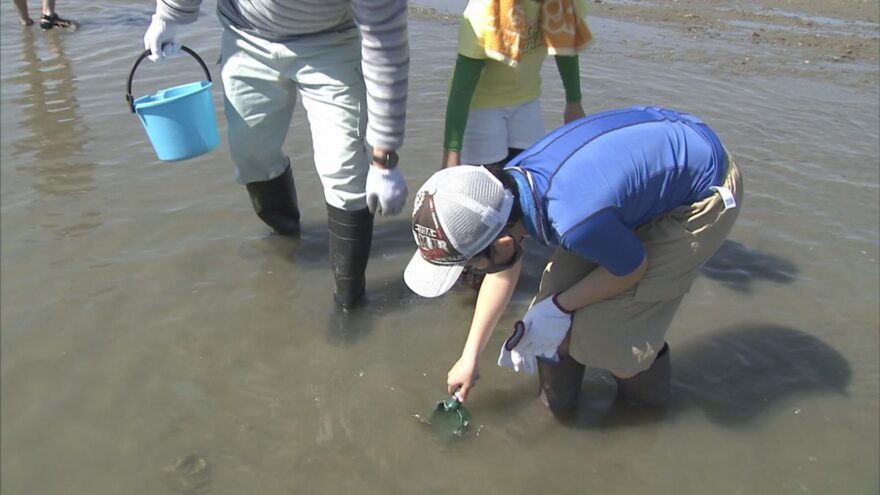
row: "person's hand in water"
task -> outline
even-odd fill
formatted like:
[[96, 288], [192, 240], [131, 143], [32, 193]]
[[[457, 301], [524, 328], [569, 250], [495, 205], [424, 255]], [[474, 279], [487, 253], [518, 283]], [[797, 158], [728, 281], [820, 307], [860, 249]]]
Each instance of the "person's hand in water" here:
[[475, 386], [476, 382], [479, 378], [479, 370], [477, 360], [474, 358], [462, 356], [453, 366], [449, 371], [447, 378], [448, 391], [451, 395], [455, 392], [461, 402], [465, 402], [471, 388]]

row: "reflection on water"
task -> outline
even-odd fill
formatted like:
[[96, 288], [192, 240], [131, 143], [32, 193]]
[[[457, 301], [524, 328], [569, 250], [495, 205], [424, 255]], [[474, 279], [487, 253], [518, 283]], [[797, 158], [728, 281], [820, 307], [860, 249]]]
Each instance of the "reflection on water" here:
[[[15, 157], [21, 162], [16, 168], [36, 175], [40, 179], [34, 185], [35, 189], [49, 195], [68, 195], [86, 192], [93, 189], [93, 174], [94, 164], [85, 159], [83, 149], [90, 139], [89, 130], [81, 118], [77, 97], [78, 90], [72, 64], [64, 52], [64, 33], [50, 32], [42, 33], [34, 29], [22, 29], [20, 73], [10, 79], [24, 88], [14, 101], [21, 112], [20, 124], [28, 131], [29, 135], [12, 143]], [[37, 37], [48, 49], [38, 50]]]

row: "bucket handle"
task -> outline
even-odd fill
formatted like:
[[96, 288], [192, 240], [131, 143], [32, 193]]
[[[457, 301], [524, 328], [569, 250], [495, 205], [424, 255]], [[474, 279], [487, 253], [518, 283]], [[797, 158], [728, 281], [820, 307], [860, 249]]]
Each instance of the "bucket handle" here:
[[[137, 59], [132, 68], [128, 77], [126, 99], [129, 105], [131, 112], [135, 114], [134, 100], [132, 93], [132, 82], [135, 71], [144, 58], [145, 58], [151, 54], [151, 50], [147, 49]], [[181, 45], [181, 50], [194, 57], [204, 71], [208, 81], [212, 82], [211, 75], [206, 65], [196, 52], [186, 46]]]

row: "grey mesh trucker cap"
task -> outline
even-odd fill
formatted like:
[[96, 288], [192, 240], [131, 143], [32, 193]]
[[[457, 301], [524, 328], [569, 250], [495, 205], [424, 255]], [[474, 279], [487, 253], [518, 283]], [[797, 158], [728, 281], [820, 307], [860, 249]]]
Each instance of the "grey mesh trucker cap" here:
[[468, 260], [487, 247], [499, 234], [509, 218], [513, 203], [513, 195], [503, 187], [502, 183], [483, 167], [462, 165], [444, 169], [433, 174], [418, 191], [415, 197], [412, 224], [413, 235], [418, 248], [405, 270], [404, 279], [409, 288], [422, 297], [437, 297], [448, 291], [455, 283]]

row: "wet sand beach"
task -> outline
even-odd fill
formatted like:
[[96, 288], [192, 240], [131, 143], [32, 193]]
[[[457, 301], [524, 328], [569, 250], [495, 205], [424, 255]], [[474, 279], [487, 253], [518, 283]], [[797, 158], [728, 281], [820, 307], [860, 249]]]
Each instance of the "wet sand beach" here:
[[[593, 0], [587, 4], [590, 18], [607, 19], [666, 29], [659, 37], [675, 41], [671, 50], [652, 50], [647, 46], [632, 46], [632, 57], [654, 60], [686, 59], [695, 63], [717, 64], [739, 74], [794, 76], [812, 78], [866, 87], [878, 84], [876, 67], [880, 62], [877, 26], [880, 10], [876, 1], [848, 0], [826, 1], [770, 0], [758, 2], [739, 2], [680, 0], [670, 2]], [[420, 2], [434, 7], [417, 8], [416, 15], [452, 23], [457, 22], [458, 15], [447, 2]], [[721, 49], [706, 50], [706, 42], [725, 47]], [[452, 2], [460, 11], [462, 2]]]
[[[880, 128], [880, 6], [877, 1], [646, 2], [625, 0], [589, 2], [589, 23], [595, 39], [580, 58], [586, 112], [631, 105], [663, 105], [697, 114], [717, 130], [744, 173], [747, 200], [730, 238], [702, 271], [668, 334], [673, 362], [673, 404], [659, 414], [613, 406], [613, 379], [599, 370], [588, 370], [581, 410], [574, 425], [559, 426], [536, 400], [538, 380], [496, 367], [497, 349], [536, 289], [546, 249], [528, 242], [524, 279], [480, 363], [482, 376], [467, 405], [473, 428], [456, 442], [436, 437], [421, 421], [444, 396], [446, 373], [462, 349], [474, 296], [463, 288], [434, 301], [418, 298], [405, 287], [401, 272], [414, 250], [408, 215], [377, 219], [368, 277], [368, 305], [344, 318], [332, 304], [325, 212], [303, 109], [298, 108], [285, 148], [292, 158], [303, 219], [303, 234], [294, 240], [271, 235], [253, 213], [245, 188], [234, 183], [219, 86], [212, 90], [223, 142], [215, 152], [186, 162], [160, 163], [124, 99], [125, 78], [141, 48], [152, 7], [119, 0], [71, 0], [58, 4], [59, 12], [83, 23], [75, 34], [19, 27], [10, 1], [0, 5], [0, 493], [7, 494], [471, 493], [520, 494], [877, 493], [880, 488]], [[447, 82], [456, 51], [456, 21], [464, 1], [423, 0], [410, 7], [411, 73], [406, 142], [399, 162], [412, 193], [439, 167]], [[214, 1], [204, 1], [200, 21], [180, 32], [183, 42], [201, 54], [218, 81], [219, 33]], [[133, 88], [138, 95], [202, 77], [196, 64], [183, 58], [140, 68]], [[548, 129], [560, 124], [564, 97], [556, 69], [550, 61], [544, 66], [544, 113]]]

